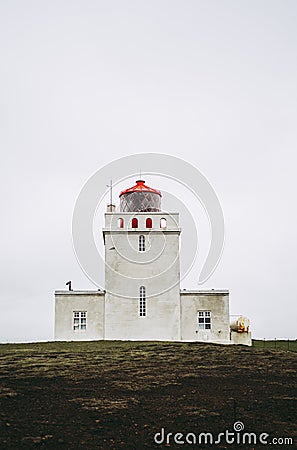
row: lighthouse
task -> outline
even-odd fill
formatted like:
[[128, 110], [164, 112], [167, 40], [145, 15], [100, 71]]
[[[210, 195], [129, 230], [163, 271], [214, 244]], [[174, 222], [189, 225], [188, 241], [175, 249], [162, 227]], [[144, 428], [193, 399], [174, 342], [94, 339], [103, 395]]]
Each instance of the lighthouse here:
[[180, 231], [178, 213], [166, 213], [162, 211], [161, 203], [162, 197], [161, 192], [146, 185], [144, 180], [137, 180], [136, 185], [121, 192], [119, 196], [120, 200], [120, 212], [106, 212], [105, 217], [105, 226], [103, 233], [105, 248], [105, 285], [106, 289], [105, 308], [106, 327], [105, 331], [107, 339], [150, 339], [174, 340], [180, 339], [180, 271], [179, 246]]
[[69, 290], [55, 290], [55, 340], [132, 340], [191, 341], [251, 345], [251, 334], [249, 330], [249, 322], [245, 319], [245, 326], [230, 326], [229, 309], [229, 291], [213, 289], [209, 290], [186, 289], [180, 290], [180, 241], [182, 237], [178, 212], [164, 211], [162, 205], [162, 192], [149, 186], [140, 178], [135, 184], [119, 193], [118, 207], [112, 203], [112, 196], [106, 210], [102, 235], [104, 243], [105, 267], [105, 290], [73, 290], [68, 282]]

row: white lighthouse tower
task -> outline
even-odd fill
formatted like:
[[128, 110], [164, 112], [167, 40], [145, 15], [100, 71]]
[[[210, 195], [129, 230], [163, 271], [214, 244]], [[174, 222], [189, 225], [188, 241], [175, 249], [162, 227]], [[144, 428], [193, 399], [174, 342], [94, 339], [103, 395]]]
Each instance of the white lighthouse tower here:
[[103, 231], [105, 247], [105, 284], [106, 288], [105, 309], [105, 333], [106, 339], [146, 339], [179, 340], [181, 335], [180, 324], [180, 275], [179, 242], [180, 231], [178, 213], [166, 213], [161, 211], [161, 195], [159, 191], [146, 186], [144, 180], [138, 180], [134, 186], [120, 193], [120, 212], [111, 211], [105, 214], [105, 227]]

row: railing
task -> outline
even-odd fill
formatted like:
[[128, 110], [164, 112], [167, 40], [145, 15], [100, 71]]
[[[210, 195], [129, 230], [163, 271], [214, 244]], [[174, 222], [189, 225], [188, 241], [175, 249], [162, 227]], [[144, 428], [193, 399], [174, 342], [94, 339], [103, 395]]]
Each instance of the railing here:
[[252, 341], [252, 345], [257, 348], [262, 348], [278, 350], [291, 351], [297, 351], [297, 339], [293, 340], [287, 339], [278, 339], [276, 338], [272, 339], [268, 339], [262, 338], [264, 339], [253, 339]]

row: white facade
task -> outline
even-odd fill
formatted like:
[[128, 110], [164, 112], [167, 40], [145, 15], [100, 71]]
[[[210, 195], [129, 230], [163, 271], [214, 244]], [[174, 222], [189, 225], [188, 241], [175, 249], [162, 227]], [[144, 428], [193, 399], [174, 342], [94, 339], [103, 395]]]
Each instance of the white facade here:
[[[55, 291], [55, 339], [58, 340], [68, 341], [79, 340], [97, 340], [104, 339], [105, 334], [104, 329], [104, 316], [105, 294], [97, 291]], [[86, 312], [86, 329], [79, 327], [74, 328], [74, 312]]]
[[103, 230], [103, 236], [105, 248], [105, 291], [55, 291], [55, 340], [131, 340], [198, 341], [222, 343], [242, 343], [250, 345], [250, 335], [231, 337], [229, 321], [229, 292], [220, 290], [202, 291], [180, 291], [180, 276], [179, 241], [181, 232], [178, 213], [166, 213], [159, 211], [140, 211], [114, 212], [114, 207], [109, 207], [105, 217], [105, 226]]
[[[193, 340], [203, 341], [225, 343], [229, 343], [230, 339], [229, 314], [229, 292], [226, 290], [212, 290], [208, 291], [181, 291], [181, 340], [195, 341]], [[209, 311], [210, 315], [211, 325], [210, 329], [199, 328], [199, 314], [204, 311]]]
[[[178, 223], [178, 214], [152, 213], [106, 213], [105, 218], [105, 227], [103, 231], [105, 246], [105, 284], [106, 288], [105, 303], [105, 333], [106, 339], [143, 339], [180, 340], [180, 281], [179, 244], [180, 229]], [[140, 316], [139, 306], [140, 290], [142, 286], [145, 291], [146, 312], [145, 316]], [[134, 218], [138, 220], [138, 228], [131, 228], [131, 222]], [[146, 219], [152, 219], [152, 228], [146, 228]], [[160, 219], [166, 220], [166, 228], [160, 229]], [[122, 219], [124, 224], [123, 228], [117, 227], [118, 219]], [[140, 238], [144, 244], [144, 251], [139, 251]]]

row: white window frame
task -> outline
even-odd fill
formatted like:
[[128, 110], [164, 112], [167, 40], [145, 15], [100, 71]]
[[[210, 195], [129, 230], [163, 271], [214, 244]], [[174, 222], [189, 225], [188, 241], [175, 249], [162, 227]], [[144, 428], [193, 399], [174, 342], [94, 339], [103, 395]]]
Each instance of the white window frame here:
[[200, 331], [211, 330], [212, 323], [211, 322], [211, 311], [207, 310], [201, 310], [197, 312], [197, 313], [198, 330]]
[[144, 235], [140, 235], [139, 238], [139, 251], [143, 251], [141, 252], [145, 251], [145, 237]]
[[139, 293], [139, 317], [145, 317], [146, 315], [146, 290], [145, 286], [140, 286]]
[[73, 328], [72, 326], [73, 331], [86, 331], [87, 329], [87, 311], [73, 311]]

